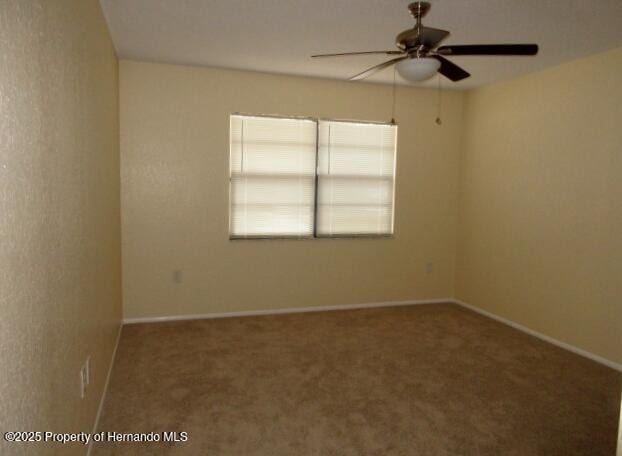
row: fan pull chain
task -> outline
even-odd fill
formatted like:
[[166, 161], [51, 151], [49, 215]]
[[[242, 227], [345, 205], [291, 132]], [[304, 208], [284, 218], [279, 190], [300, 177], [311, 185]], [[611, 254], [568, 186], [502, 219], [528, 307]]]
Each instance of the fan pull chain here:
[[439, 73], [438, 75], [437, 96], [437, 116], [434, 122], [438, 125], [442, 125], [441, 115], [442, 101], [442, 94], [441, 77]]
[[392, 110], [391, 112], [392, 114], [390, 123], [393, 125], [396, 125], [395, 116], [396, 91], [396, 70], [394, 65], [393, 70], [393, 76], [392, 97]]

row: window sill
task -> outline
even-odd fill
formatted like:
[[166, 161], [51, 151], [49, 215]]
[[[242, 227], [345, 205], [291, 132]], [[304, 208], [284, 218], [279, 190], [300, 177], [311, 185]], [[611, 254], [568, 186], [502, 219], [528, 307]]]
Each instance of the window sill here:
[[230, 236], [229, 241], [259, 240], [307, 240], [331, 240], [358, 239], [362, 240], [367, 239], [372, 240], [391, 239], [395, 239], [395, 234], [377, 235], [369, 235], [365, 234], [363, 235], [343, 235], [321, 236]]

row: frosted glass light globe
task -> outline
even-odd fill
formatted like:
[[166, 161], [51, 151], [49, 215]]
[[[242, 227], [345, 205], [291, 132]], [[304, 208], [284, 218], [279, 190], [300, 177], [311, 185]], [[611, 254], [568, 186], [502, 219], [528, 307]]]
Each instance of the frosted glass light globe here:
[[440, 61], [433, 58], [425, 57], [419, 58], [409, 58], [401, 61], [396, 64], [397, 72], [405, 79], [411, 81], [422, 81], [430, 78], [436, 74], [441, 65]]

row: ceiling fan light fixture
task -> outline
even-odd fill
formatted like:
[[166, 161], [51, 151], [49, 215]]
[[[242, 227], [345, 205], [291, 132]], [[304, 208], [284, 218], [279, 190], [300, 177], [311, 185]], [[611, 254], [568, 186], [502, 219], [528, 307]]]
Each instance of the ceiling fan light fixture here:
[[362, 80], [388, 67], [394, 66], [401, 77], [406, 80], [415, 82], [429, 79], [434, 76], [437, 72], [453, 82], [457, 82], [469, 77], [469, 73], [444, 56], [462, 56], [469, 55], [485, 56], [536, 55], [538, 51], [538, 44], [476, 44], [439, 46], [450, 34], [450, 31], [424, 26], [421, 20], [430, 9], [431, 3], [424, 1], [415, 1], [409, 5], [409, 9], [416, 22], [415, 26], [399, 33], [394, 40], [398, 50], [348, 52], [335, 54], [318, 54], [311, 57], [326, 57], [380, 54], [399, 56], [373, 66], [349, 78], [350, 81]]
[[440, 61], [436, 59], [427, 57], [421, 57], [419, 58], [409, 58], [401, 61], [396, 64], [396, 68], [401, 77], [409, 81], [414, 81], [414, 82], [427, 80], [436, 74], [441, 65]]

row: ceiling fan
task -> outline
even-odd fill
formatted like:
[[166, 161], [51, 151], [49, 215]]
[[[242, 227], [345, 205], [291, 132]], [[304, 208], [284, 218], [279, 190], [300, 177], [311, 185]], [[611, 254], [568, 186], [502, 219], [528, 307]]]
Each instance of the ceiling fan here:
[[396, 45], [399, 50], [354, 52], [313, 55], [312, 58], [376, 54], [395, 55], [396, 57], [372, 67], [350, 78], [350, 80], [361, 80], [385, 68], [394, 65], [401, 76], [410, 81], [421, 81], [429, 78], [438, 72], [452, 81], [456, 82], [469, 77], [469, 73], [443, 56], [508, 55], [536, 55], [538, 51], [538, 44], [495, 44], [473, 45], [457, 45], [439, 46], [440, 43], [450, 35], [449, 31], [423, 26], [422, 19], [430, 9], [430, 3], [421, 1], [412, 2], [408, 7], [416, 23], [414, 27], [406, 30], [396, 36]]

